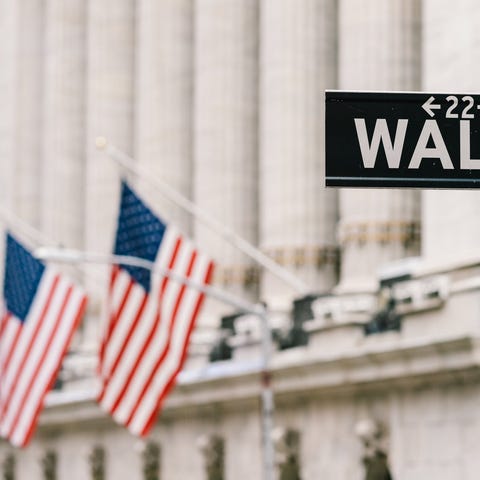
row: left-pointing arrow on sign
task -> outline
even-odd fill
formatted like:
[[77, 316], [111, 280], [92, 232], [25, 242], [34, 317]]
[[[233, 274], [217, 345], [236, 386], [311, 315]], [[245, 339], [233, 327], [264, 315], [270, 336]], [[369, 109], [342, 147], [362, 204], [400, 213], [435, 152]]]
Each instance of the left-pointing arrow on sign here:
[[430, 117], [434, 117], [434, 113], [433, 110], [435, 109], [439, 109], [441, 108], [439, 104], [435, 104], [433, 103], [435, 99], [433, 96], [430, 96], [428, 100], [422, 105], [422, 108], [428, 113]]

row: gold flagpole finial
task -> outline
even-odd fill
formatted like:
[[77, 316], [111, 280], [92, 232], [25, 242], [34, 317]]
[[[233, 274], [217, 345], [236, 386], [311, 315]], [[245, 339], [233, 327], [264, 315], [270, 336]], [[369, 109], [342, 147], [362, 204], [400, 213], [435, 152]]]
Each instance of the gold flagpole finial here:
[[102, 136], [98, 136], [95, 141], [96, 148], [100, 150], [102, 150], [106, 148], [107, 144], [107, 140], [106, 138]]

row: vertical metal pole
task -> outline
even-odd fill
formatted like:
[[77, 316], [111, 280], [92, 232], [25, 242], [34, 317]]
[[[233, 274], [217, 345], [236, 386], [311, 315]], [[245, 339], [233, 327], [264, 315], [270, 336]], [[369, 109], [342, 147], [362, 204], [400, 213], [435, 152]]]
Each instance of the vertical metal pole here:
[[258, 315], [260, 319], [262, 328], [262, 360], [261, 385], [261, 402], [263, 457], [264, 480], [274, 480], [274, 472], [275, 468], [274, 461], [274, 451], [272, 435], [273, 427], [273, 420], [274, 404], [273, 391], [271, 382], [270, 361], [272, 349], [271, 336], [271, 331], [269, 325], [267, 310], [265, 309]]

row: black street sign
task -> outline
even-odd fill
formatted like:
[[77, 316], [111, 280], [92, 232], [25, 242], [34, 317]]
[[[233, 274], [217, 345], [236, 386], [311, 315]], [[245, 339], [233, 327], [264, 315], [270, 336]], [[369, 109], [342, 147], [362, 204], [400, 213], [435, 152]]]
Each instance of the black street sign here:
[[326, 185], [336, 187], [411, 187], [434, 188], [480, 188], [480, 95], [461, 94], [413, 93], [389, 93], [326, 91]]

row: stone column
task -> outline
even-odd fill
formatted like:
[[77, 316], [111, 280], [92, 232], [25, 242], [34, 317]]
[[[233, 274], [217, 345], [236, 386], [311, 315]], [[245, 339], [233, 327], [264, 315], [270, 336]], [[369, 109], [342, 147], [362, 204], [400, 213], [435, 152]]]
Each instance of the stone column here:
[[[120, 187], [120, 171], [116, 164], [103, 153], [96, 150], [95, 138], [100, 135], [105, 136], [109, 142], [129, 155], [133, 155], [134, 81], [135, 13], [135, 0], [103, 0], [88, 2], [87, 13], [87, 70], [86, 91], [87, 99], [86, 122], [86, 147], [85, 195], [86, 199], [85, 212], [85, 246], [87, 250], [107, 253], [112, 251], [117, 217]], [[91, 325], [97, 328], [100, 302], [106, 292], [108, 267], [104, 266], [92, 266], [88, 268], [87, 284], [91, 293], [90, 302], [90, 314], [94, 316]]]
[[[366, 90], [417, 90], [420, 86], [420, 44], [421, 0], [341, 0], [339, 15], [339, 89]], [[420, 213], [419, 192], [405, 190], [345, 189], [340, 191], [340, 213], [339, 238], [342, 248], [341, 279], [339, 290], [359, 290], [370, 291], [376, 288], [377, 270], [382, 264], [400, 258], [417, 254], [419, 250], [419, 227]]]
[[[455, 8], [446, 0], [425, 0], [423, 4], [423, 66], [422, 89], [426, 91], [465, 92], [478, 92], [480, 69], [476, 57], [480, 42], [479, 32], [474, 28], [466, 28], [465, 19], [469, 18], [467, 25], [476, 25], [480, 20], [480, 4], [473, 0], [461, 0], [455, 3]], [[479, 253], [480, 223], [480, 212], [479, 191], [424, 190], [422, 194], [423, 206], [422, 216], [423, 234], [422, 254], [427, 258], [439, 262], [454, 258], [465, 258]], [[473, 133], [472, 142], [478, 142], [478, 133]]]
[[[263, 250], [295, 273], [307, 283], [312, 291], [325, 291], [336, 283], [335, 223], [337, 218], [336, 191], [323, 188], [324, 152], [324, 89], [336, 87], [336, 2], [332, 0], [264, 0], [261, 5], [261, 75], [260, 106], [261, 110], [260, 169], [260, 244]], [[296, 292], [269, 274], [264, 274], [262, 284], [262, 297], [272, 306], [287, 306]]]
[[47, 0], [46, 5], [45, 70], [44, 74], [43, 153], [41, 231], [54, 241], [68, 248], [83, 248], [83, 239], [85, 192], [85, 98], [84, 94], [86, 30], [85, 23], [86, 3], [82, 0], [73, 0], [66, 2], [62, 0]]
[[[0, 234], [0, 272], [3, 272], [5, 231], [8, 225], [2, 216], [2, 208], [8, 212], [13, 207], [14, 176], [14, 165], [15, 145], [16, 77], [18, 57], [17, 50], [18, 39], [17, 35], [18, 13], [18, 0], [0, 0], [0, 11], [4, 12], [0, 17], [0, 66], [0, 103], [1, 107], [0, 112]], [[3, 291], [3, 274], [0, 274], [0, 291]]]
[[[42, 82], [44, 47], [44, 15], [43, 2], [32, 0], [1, 0], [0, 5], [1, 16], [0, 25], [0, 98], [2, 107], [0, 111], [0, 202], [2, 207], [35, 229], [39, 228], [40, 222], [41, 166]], [[4, 227], [7, 227], [22, 240], [38, 241], [11, 224], [7, 225], [0, 222], [2, 237], [0, 241], [0, 253], [3, 264], [4, 252]]]
[[[194, 151], [195, 165], [194, 193], [197, 204], [225, 225], [250, 242], [257, 243], [257, 115], [258, 9], [257, 0], [197, 0], [195, 24], [195, 131]], [[256, 297], [257, 285], [253, 263], [241, 253], [201, 224], [195, 223], [195, 234], [198, 245], [214, 257], [218, 265], [216, 272], [216, 283], [244, 296]]]
[[37, 0], [19, 0], [17, 5], [18, 11], [18, 20], [16, 29], [17, 41], [17, 79], [15, 99], [15, 152], [10, 161], [15, 164], [13, 184], [12, 188], [13, 200], [12, 204], [15, 214], [32, 226], [38, 228], [40, 223], [41, 162], [42, 160], [41, 143], [43, 71], [44, 59], [44, 3]]
[[0, 167], [2, 174], [0, 178], [0, 206], [11, 209], [11, 196], [13, 192], [12, 180], [15, 148], [16, 93], [18, 54], [18, 0], [0, 0], [0, 10], [5, 13], [0, 16], [0, 61], [3, 66], [0, 70], [0, 102], [3, 107], [0, 111]]
[[[139, 0], [138, 7], [136, 101], [137, 101], [135, 151], [135, 158], [139, 165], [148, 170], [153, 176], [166, 182], [186, 197], [191, 198], [192, 178], [192, 131], [193, 95], [193, 0]], [[146, 182], [140, 182], [141, 193], [158, 214], [167, 221], [171, 221], [186, 234], [190, 234], [191, 216], [167, 200]]]

